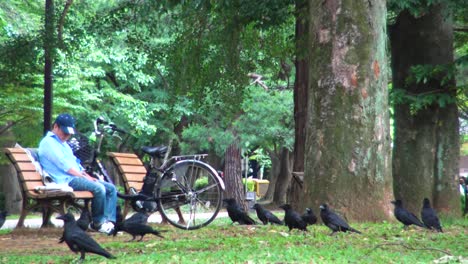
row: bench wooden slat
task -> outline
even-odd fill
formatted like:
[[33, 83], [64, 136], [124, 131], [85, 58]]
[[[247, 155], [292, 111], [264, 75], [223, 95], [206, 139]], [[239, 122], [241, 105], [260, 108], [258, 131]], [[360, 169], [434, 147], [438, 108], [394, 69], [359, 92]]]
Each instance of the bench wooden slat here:
[[36, 172], [36, 168], [34, 164], [30, 162], [17, 162], [16, 164], [20, 171], [24, 172], [25, 171], [31, 171]]
[[135, 155], [135, 157], [115, 157], [115, 159], [120, 163], [118, 164], [125, 165], [131, 165], [142, 166], [143, 164], [139, 158]]
[[135, 156], [138, 160], [139, 159], [137, 155], [133, 153], [128, 153], [112, 152], [108, 152], [107, 155], [113, 158], [118, 157], [124, 157], [135, 158]]
[[122, 165], [118, 167], [120, 172], [125, 174], [129, 173], [144, 174], [145, 176], [146, 172], [146, 168], [145, 167], [141, 165], [142, 166], [134, 166], [126, 165]]
[[19, 179], [23, 182], [28, 181], [41, 181], [42, 183], [42, 178], [40, 174], [38, 172], [34, 171], [26, 171], [21, 173], [22, 175], [23, 176]]
[[27, 181], [23, 183], [24, 186], [26, 190], [30, 191], [31, 192], [35, 192], [35, 188], [38, 187], [45, 186], [43, 182], [42, 181], [42, 180], [38, 181]]
[[72, 194], [73, 197], [77, 199], [92, 199], [93, 197], [93, 196], [92, 192], [88, 191], [74, 191]]
[[18, 162], [22, 162], [22, 161], [26, 162], [30, 162], [30, 159], [28, 155], [24, 152], [20, 153], [21, 152], [17, 152], [10, 155], [13, 157], [14, 157], [15, 161]]
[[125, 179], [122, 180], [125, 182], [143, 182], [143, 178], [145, 177], [145, 174], [141, 174], [127, 173], [125, 175]]

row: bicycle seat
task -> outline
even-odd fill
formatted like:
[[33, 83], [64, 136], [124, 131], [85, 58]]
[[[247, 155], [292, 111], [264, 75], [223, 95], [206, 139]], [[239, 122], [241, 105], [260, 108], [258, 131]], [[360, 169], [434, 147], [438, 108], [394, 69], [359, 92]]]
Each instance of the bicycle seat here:
[[154, 146], [156, 147], [150, 146], [145, 146], [141, 147], [141, 149], [143, 152], [149, 155], [154, 158], [154, 157], [159, 158], [164, 158], [165, 155], [168, 149], [168, 147], [166, 146]]

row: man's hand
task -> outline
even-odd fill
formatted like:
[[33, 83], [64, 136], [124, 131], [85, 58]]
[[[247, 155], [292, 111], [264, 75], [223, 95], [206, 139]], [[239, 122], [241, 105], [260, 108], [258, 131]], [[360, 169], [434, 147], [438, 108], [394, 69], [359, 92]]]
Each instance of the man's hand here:
[[97, 181], [97, 179], [91, 176], [85, 172], [82, 173], [82, 174], [84, 178], [85, 178], [91, 181]]

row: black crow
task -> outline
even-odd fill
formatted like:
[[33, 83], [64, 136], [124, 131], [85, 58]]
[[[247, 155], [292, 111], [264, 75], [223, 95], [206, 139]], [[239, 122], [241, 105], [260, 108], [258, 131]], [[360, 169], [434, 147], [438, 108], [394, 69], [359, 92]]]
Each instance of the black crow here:
[[8, 216], [9, 215], [7, 211], [1, 211], [0, 214], [0, 229], [3, 226], [6, 220], [6, 216]]
[[86, 205], [85, 205], [81, 212], [79, 219], [76, 222], [79, 227], [83, 230], [85, 231], [87, 230], [92, 219], [91, 220], [91, 215], [89, 211], [89, 207]]
[[347, 222], [335, 213], [329, 209], [328, 205], [323, 203], [320, 207], [321, 211], [320, 210], [320, 215], [323, 223], [332, 230], [332, 235], [336, 232], [345, 232], [349, 231], [361, 234], [361, 232], [349, 226]]
[[59, 216], [56, 218], [64, 221], [64, 230], [63, 235], [60, 241], [64, 241], [73, 252], [80, 252], [81, 255], [80, 260], [83, 261], [87, 252], [97, 254], [103, 256], [107, 258], [116, 258], [104, 249], [93, 239], [84, 231], [78, 226], [73, 215], [71, 213], [67, 213], [64, 215]]
[[164, 238], [161, 234], [161, 232], [166, 232], [165, 230], [163, 231], [159, 231], [154, 229], [150, 226], [142, 223], [132, 222], [123, 221], [116, 224], [113, 234], [114, 236], [116, 235], [118, 231], [122, 231], [132, 235], [133, 238], [128, 241], [132, 241], [135, 240], [136, 236], [141, 236], [141, 238], [137, 241], [142, 241], [143, 237], [147, 234], [152, 234], [162, 238]]
[[149, 215], [147, 213], [141, 212], [137, 212], [130, 217], [125, 220], [125, 222], [130, 223], [134, 223], [147, 224], [148, 222]]
[[290, 232], [293, 229], [297, 229], [305, 231], [307, 231], [307, 226], [306, 222], [303, 221], [300, 214], [292, 209], [291, 205], [287, 204], [284, 204], [279, 207], [285, 210], [285, 214], [284, 221], [285, 225], [288, 226]]
[[234, 198], [227, 198], [223, 200], [226, 206], [227, 211], [229, 216], [233, 223], [237, 222], [241, 225], [254, 225], [257, 223], [248, 215], [249, 214], [245, 211], [239, 206]]
[[412, 225], [416, 225], [424, 228], [425, 227], [423, 223], [412, 213], [403, 207], [403, 203], [402, 201], [397, 199], [398, 200], [392, 201], [390, 202], [395, 205], [394, 212], [394, 214], [398, 221], [399, 221], [404, 224], [404, 225], [405, 230], [408, 226]]
[[254, 203], [253, 209], [255, 209], [257, 214], [257, 217], [261, 220], [264, 225], [267, 225], [268, 223], [282, 225], [284, 224], [283, 221], [282, 221], [270, 211], [266, 209], [262, 206], [260, 204], [256, 203], [255, 205]]
[[439, 232], [443, 232], [441, 226], [440, 221], [435, 210], [431, 207], [430, 202], [428, 198], [424, 198], [423, 202], [423, 206], [421, 212], [421, 217], [422, 221], [426, 227], [430, 229], [434, 229]]
[[308, 225], [312, 225], [316, 223], [317, 222], [317, 218], [315, 214], [314, 213], [311, 208], [306, 208], [305, 212], [301, 217], [306, 224]]

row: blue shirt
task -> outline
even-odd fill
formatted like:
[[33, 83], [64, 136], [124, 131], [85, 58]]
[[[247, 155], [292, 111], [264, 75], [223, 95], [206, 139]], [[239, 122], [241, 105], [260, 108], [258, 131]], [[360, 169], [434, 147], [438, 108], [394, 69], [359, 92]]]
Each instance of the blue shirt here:
[[39, 161], [44, 170], [49, 173], [54, 182], [58, 184], [66, 183], [67, 184], [76, 177], [66, 172], [72, 168], [73, 168], [79, 171], [83, 171], [83, 168], [80, 164], [80, 160], [76, 157], [74, 155], [71, 148], [66, 142], [62, 142], [60, 138], [53, 133], [49, 131], [44, 138], [40, 142], [38, 151]]

